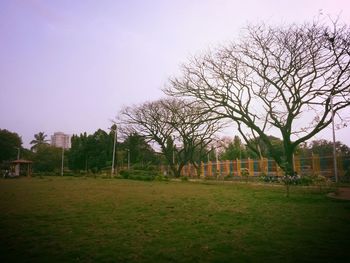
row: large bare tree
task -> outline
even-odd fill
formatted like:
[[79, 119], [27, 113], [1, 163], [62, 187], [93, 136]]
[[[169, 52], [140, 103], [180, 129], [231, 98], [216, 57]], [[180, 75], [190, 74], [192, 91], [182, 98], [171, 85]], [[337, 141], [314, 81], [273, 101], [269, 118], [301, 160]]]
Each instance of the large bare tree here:
[[214, 114], [211, 112], [205, 111], [202, 104], [200, 103], [189, 102], [184, 100], [179, 100], [172, 99], [163, 102], [163, 106], [171, 112], [171, 118], [167, 122], [175, 129], [174, 138], [174, 143], [180, 144], [176, 149], [176, 155], [179, 161], [180, 171], [184, 165], [190, 163], [195, 167], [198, 177], [200, 174], [200, 168], [201, 158], [208, 151], [208, 147], [214, 140], [217, 133], [222, 129], [224, 125], [218, 118], [214, 118]]
[[[241, 135], [252, 150], [259, 154], [259, 149], [248, 143], [255, 137], [264, 143], [275, 160], [287, 175], [293, 175], [293, 153], [299, 144], [309, 139], [329, 125], [332, 117], [332, 104], [334, 114], [341, 116], [343, 110], [350, 105], [350, 32], [348, 26], [335, 23], [329, 26], [317, 22], [309, 24], [272, 27], [264, 25], [248, 26], [240, 41], [221, 47], [202, 56], [191, 59], [189, 63], [183, 66], [183, 74], [170, 80], [170, 85], [164, 90], [168, 95], [189, 97], [204, 104], [208, 112], [213, 112], [220, 118], [228, 118], [235, 123]], [[283, 140], [284, 157], [275, 148], [267, 134], [273, 131], [279, 132]]]
[[179, 176], [184, 165], [188, 163], [192, 163], [199, 170], [198, 161], [195, 154], [199, 151], [204, 151], [206, 146], [213, 140], [215, 134], [222, 126], [218, 120], [212, 117], [212, 112], [203, 113], [200, 104], [178, 99], [161, 99], [153, 102], [147, 102], [137, 106], [126, 107], [121, 112], [119, 116], [121, 121], [128, 130], [142, 135], [149, 140], [157, 143], [160, 147], [162, 152], [174, 175]]

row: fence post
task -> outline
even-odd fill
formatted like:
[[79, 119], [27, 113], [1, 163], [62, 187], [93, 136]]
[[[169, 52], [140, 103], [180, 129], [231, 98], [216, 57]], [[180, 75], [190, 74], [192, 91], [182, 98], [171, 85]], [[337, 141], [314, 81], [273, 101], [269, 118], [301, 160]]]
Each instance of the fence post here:
[[205, 166], [203, 161], [202, 160], [200, 165], [202, 166], [200, 168], [201, 172], [200, 177], [205, 178]]
[[320, 160], [319, 155], [315, 154], [312, 154], [312, 171], [313, 175], [319, 175], [320, 173]]
[[225, 165], [225, 172], [226, 176], [229, 176], [230, 174], [230, 161], [228, 160], [226, 160]]
[[217, 178], [220, 177], [221, 173], [221, 161], [217, 160], [216, 163], [216, 174]]
[[210, 161], [209, 160], [207, 168], [208, 170], [208, 176], [211, 177], [212, 175], [212, 162]]
[[249, 174], [250, 176], [254, 176], [254, 160], [250, 158], [248, 158], [248, 168]]
[[299, 175], [301, 175], [301, 168], [300, 157], [298, 156], [294, 156], [293, 160], [294, 162], [294, 171]]
[[341, 176], [339, 177], [344, 176], [344, 169], [343, 160], [342, 156], [337, 156], [337, 163], [338, 175]]
[[240, 176], [241, 176], [241, 160], [237, 158], [236, 160], [237, 164], [237, 175]]

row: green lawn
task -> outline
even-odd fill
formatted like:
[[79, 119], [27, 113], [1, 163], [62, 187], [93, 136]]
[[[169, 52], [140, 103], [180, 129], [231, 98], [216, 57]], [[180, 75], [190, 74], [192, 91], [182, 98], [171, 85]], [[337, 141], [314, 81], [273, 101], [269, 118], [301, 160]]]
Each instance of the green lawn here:
[[146, 182], [112, 179], [103, 179], [64, 177], [45, 177], [44, 179], [30, 178], [0, 180], [0, 233], [1, 237], [0, 262], [283, 262], [350, 262], [350, 202], [332, 201], [317, 190], [302, 188], [293, 188], [289, 199], [284, 196], [285, 191], [283, 187], [232, 183]]

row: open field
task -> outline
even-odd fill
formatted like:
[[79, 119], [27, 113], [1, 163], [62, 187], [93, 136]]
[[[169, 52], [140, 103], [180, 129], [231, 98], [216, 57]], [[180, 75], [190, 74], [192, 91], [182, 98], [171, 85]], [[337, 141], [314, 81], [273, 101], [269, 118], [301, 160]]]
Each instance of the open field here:
[[64, 177], [45, 177], [44, 179], [34, 178], [25, 178], [9, 180], [0, 180], [0, 231], [1, 237], [0, 262], [283, 262], [350, 262], [350, 202], [332, 201], [317, 189], [293, 188], [291, 198], [284, 197], [284, 187], [231, 183], [147, 182], [111, 179], [103, 179]]

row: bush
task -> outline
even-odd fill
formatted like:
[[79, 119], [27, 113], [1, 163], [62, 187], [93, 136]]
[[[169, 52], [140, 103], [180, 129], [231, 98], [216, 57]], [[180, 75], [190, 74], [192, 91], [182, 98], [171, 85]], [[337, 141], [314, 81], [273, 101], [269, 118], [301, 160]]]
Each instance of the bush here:
[[311, 185], [318, 185], [326, 183], [328, 180], [325, 176], [317, 175], [306, 175], [298, 176], [300, 175], [296, 175], [292, 176], [283, 176], [281, 180], [285, 183], [293, 185], [302, 185], [306, 186]]
[[128, 170], [121, 170], [119, 173], [120, 176], [124, 179], [128, 179], [130, 174]]
[[262, 173], [259, 178], [261, 181], [269, 183], [274, 183], [279, 181], [279, 178], [276, 176], [272, 175], [268, 175], [264, 173]]
[[166, 176], [159, 174], [160, 175], [156, 175], [154, 178], [154, 180], [159, 181], [169, 181], [169, 178]]
[[134, 169], [130, 170], [123, 170], [119, 172], [120, 176], [124, 179], [138, 180], [147, 181], [151, 181], [156, 179], [159, 180], [163, 180], [164, 178], [165, 177], [161, 175], [158, 173], [159, 172], [149, 168], [145, 170], [138, 170]]
[[180, 176], [181, 181], [187, 181], [190, 179], [186, 176], [182, 176], [181, 178]]

